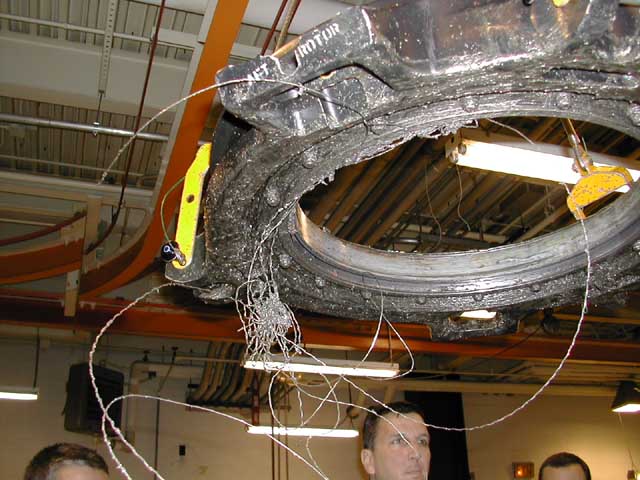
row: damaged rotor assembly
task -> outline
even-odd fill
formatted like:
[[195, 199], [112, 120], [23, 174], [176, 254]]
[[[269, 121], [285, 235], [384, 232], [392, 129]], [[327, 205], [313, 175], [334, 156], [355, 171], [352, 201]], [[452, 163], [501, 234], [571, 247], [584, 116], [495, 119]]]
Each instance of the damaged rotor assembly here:
[[[428, 324], [434, 338], [451, 339], [510, 331], [528, 311], [580, 302], [585, 290], [587, 258], [583, 226], [579, 223], [527, 241], [479, 251], [423, 254], [375, 250], [338, 239], [311, 222], [297, 204], [302, 195], [333, 176], [337, 169], [373, 158], [414, 137], [434, 137], [451, 133], [481, 118], [524, 116], [570, 117], [610, 127], [637, 139], [640, 135], [640, 13], [610, 0], [574, 0], [560, 10], [550, 1], [538, 1], [527, 7], [521, 2], [455, 0], [451, 1], [385, 1], [347, 10], [275, 52], [243, 64], [228, 66], [217, 74], [217, 82], [239, 81], [218, 90], [226, 111], [217, 126], [211, 149], [209, 183], [205, 187], [204, 232], [197, 237], [186, 265], [168, 264], [166, 274], [169, 279], [199, 287], [195, 293], [207, 302], [230, 301], [249, 278], [271, 278], [286, 305], [343, 318], [378, 319], [382, 306], [389, 321]], [[640, 189], [635, 184], [629, 192], [584, 221], [592, 265], [590, 299], [597, 299], [633, 287], [640, 279]], [[460, 312], [484, 309], [499, 312], [492, 320], [455, 321]]]

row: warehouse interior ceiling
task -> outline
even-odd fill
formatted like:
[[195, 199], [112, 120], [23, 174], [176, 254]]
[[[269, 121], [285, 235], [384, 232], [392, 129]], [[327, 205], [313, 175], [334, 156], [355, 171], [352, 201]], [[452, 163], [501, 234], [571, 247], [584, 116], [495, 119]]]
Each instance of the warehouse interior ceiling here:
[[[161, 14], [160, 0], [0, 0], [0, 321], [19, 325], [96, 330], [142, 290], [164, 283], [158, 255], [163, 241], [161, 214], [170, 226], [177, 210], [178, 192], [172, 189], [192, 161], [199, 141], [211, 140], [219, 107], [211, 90], [170, 109], [147, 128], [112, 166], [115, 156], [138, 126], [179, 98], [211, 84], [217, 69], [260, 55], [280, 0], [168, 0]], [[447, 158], [444, 137], [437, 139], [416, 138], [379, 157], [337, 171], [335, 178], [305, 195], [299, 204], [313, 222], [340, 238], [378, 249], [412, 252], [447, 252], [489, 248], [526, 240], [561, 228], [576, 221], [567, 207], [565, 188], [555, 183], [454, 166]], [[532, 314], [520, 322], [517, 333], [452, 342], [431, 342], [426, 326], [399, 325], [399, 330], [416, 357], [420, 379], [515, 384], [544, 382], [565, 352], [580, 317], [580, 304]], [[637, 367], [640, 363], [640, 291], [620, 293], [601, 305], [591, 305], [571, 361], [556, 382], [560, 385], [614, 387], [620, 379], [638, 379]], [[129, 310], [113, 327], [115, 333], [206, 339], [215, 342], [242, 342], [236, 312], [232, 306], [206, 306], [186, 291], [167, 288], [168, 293], [156, 293]], [[366, 352], [376, 328], [375, 322], [336, 319], [299, 311], [304, 343], [318, 351]], [[537, 144], [569, 145], [559, 118], [519, 117], [477, 121], [474, 134], [518, 137], [520, 132]], [[601, 126], [575, 121], [575, 126], [593, 154], [614, 156], [640, 168], [640, 144], [638, 140]], [[284, 41], [292, 38], [358, 1], [304, 0]], [[378, 342], [375, 360], [392, 358], [406, 368], [410, 360], [398, 339], [385, 336]], [[141, 100], [155, 30], [159, 33], [143, 104]], [[108, 227], [119, 208], [122, 183], [126, 184], [123, 204], [113, 228]], [[621, 194], [615, 193], [589, 208], [594, 212]]]

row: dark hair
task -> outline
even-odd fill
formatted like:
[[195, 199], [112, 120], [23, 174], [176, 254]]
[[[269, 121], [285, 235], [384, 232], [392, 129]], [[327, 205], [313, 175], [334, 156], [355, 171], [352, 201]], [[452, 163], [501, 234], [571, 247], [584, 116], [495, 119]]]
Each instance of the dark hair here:
[[558, 468], [573, 465], [579, 465], [582, 469], [585, 475], [586, 480], [591, 480], [591, 474], [588, 465], [581, 458], [574, 454], [566, 452], [560, 452], [549, 457], [543, 462], [540, 468], [538, 476], [539, 480], [543, 480], [543, 469], [546, 467]]
[[401, 401], [399, 402], [394, 402], [387, 405], [381, 405], [369, 408], [369, 412], [366, 417], [363, 426], [362, 436], [364, 449], [373, 449], [374, 442], [378, 425], [380, 421], [380, 417], [396, 412], [404, 415], [412, 413], [416, 413], [424, 420], [423, 412], [417, 405], [407, 402]]
[[44, 448], [35, 455], [25, 470], [24, 480], [50, 480], [54, 477], [52, 475], [58, 468], [69, 465], [84, 466], [89, 467], [109, 473], [107, 464], [103, 458], [94, 450], [80, 445], [68, 443], [59, 443]]

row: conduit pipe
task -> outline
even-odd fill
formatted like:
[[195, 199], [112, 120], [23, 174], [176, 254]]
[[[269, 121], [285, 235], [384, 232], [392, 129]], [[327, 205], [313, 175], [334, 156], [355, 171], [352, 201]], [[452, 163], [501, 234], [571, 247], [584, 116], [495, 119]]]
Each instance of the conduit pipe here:
[[249, 372], [242, 368], [243, 374], [242, 381], [234, 393], [230, 396], [229, 401], [231, 403], [236, 403], [240, 401], [240, 399], [246, 395], [251, 386], [254, 376], [257, 375], [257, 372]]
[[[27, 23], [45, 27], [55, 28], [91, 34], [105, 36], [105, 30], [78, 25], [34, 18], [8, 14], [0, 13], [0, 19], [4, 20]], [[150, 43], [150, 39], [146, 37], [114, 32], [112, 37], [124, 40], [136, 41], [144, 43]], [[160, 42], [162, 45], [173, 46], [172, 44]]]
[[261, 55], [264, 55], [268, 48], [281, 17], [288, 0], [283, 0], [278, 10], [265, 40], [261, 51]]
[[[209, 401], [216, 392], [221, 386], [224, 372], [224, 364], [215, 364], [213, 378], [211, 382], [203, 395], [202, 400], [206, 402]], [[230, 349], [233, 344], [225, 342], [223, 343], [218, 355], [223, 358], [227, 358]]]
[[[0, 113], [0, 121], [14, 124], [18, 124], [50, 128], [58, 128], [68, 130], [81, 131], [91, 133], [102, 133], [108, 135], [128, 138], [134, 135], [133, 131], [97, 125], [82, 124], [34, 117], [22, 116], [4, 113]], [[167, 142], [169, 137], [166, 135], [143, 132], [137, 135], [138, 139], [160, 142]]]
[[[191, 395], [191, 400], [196, 402], [200, 400], [203, 396], [209, 385], [213, 374], [214, 362], [208, 362], [205, 366], [202, 374], [200, 383], [198, 387]], [[217, 358], [220, 352], [221, 344], [212, 342], [209, 342], [207, 354], [207, 358]]]
[[[225, 366], [225, 373], [223, 383], [220, 388], [211, 399], [220, 403], [224, 403], [228, 401], [230, 397], [234, 394], [239, 386], [241, 375], [245, 369], [239, 365], [227, 363]], [[233, 359], [240, 358], [244, 353], [244, 344], [233, 344], [232, 349], [231, 356]]]

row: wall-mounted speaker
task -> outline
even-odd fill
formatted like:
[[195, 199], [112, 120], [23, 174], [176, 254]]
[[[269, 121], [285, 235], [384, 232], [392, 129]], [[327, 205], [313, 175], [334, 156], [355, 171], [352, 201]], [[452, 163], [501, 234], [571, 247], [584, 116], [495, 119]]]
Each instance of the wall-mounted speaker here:
[[[89, 375], [89, 364], [85, 362], [70, 366], [67, 384], [67, 397], [64, 411], [65, 417], [64, 428], [71, 432], [96, 434], [101, 432], [102, 413], [92, 387]], [[94, 364], [93, 369], [97, 387], [105, 407], [114, 399], [124, 394], [124, 374], [118, 371], [98, 366]], [[120, 428], [122, 412], [122, 402], [116, 402], [109, 410], [109, 415], [114, 421], [116, 427]], [[107, 431], [110, 435], [114, 433], [107, 422]]]

